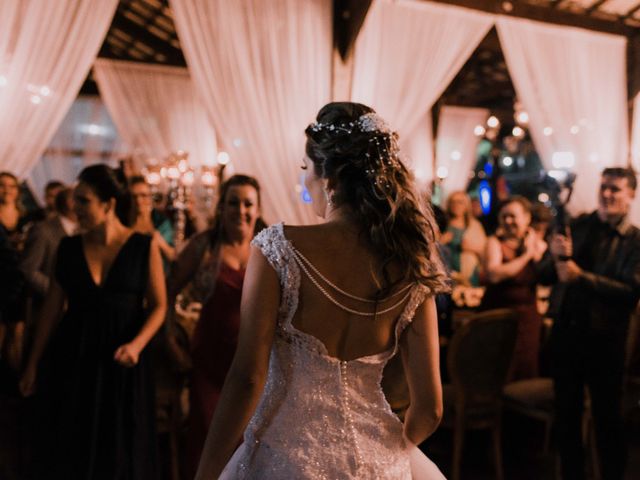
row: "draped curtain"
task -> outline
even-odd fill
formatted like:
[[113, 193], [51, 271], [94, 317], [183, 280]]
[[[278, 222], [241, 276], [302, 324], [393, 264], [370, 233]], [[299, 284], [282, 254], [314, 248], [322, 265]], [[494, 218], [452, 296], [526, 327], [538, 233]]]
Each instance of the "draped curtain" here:
[[493, 25], [493, 15], [468, 9], [414, 0], [374, 0], [355, 46], [352, 100], [372, 106], [400, 133], [402, 147], [406, 154], [411, 154], [414, 170], [428, 181], [432, 176], [432, 137], [430, 112], [431, 108]]
[[118, 3], [118, 0], [3, 0], [0, 4], [0, 113], [0, 170], [8, 170], [20, 176], [26, 175], [37, 162], [56, 131], [77, 95], [104, 38]]
[[480, 139], [474, 132], [474, 127], [478, 125], [484, 125], [489, 115], [489, 110], [481, 108], [472, 108], [449, 106], [443, 106], [440, 111], [436, 141], [436, 167], [446, 169], [447, 174], [443, 180], [442, 187], [445, 197], [454, 191], [466, 189], [469, 178], [469, 174], [477, 162], [476, 151]]
[[136, 157], [141, 156], [163, 158], [172, 152], [182, 150], [189, 153], [189, 161], [192, 166], [199, 166], [205, 160], [215, 162], [217, 151], [215, 133], [202, 102], [197, 95], [189, 74], [186, 68], [152, 65], [102, 59], [98, 59], [94, 65], [95, 78], [101, 95], [121, 136], [129, 148], [137, 153]]
[[303, 202], [300, 171], [304, 150], [304, 130], [320, 107], [330, 99], [332, 48], [332, 2], [328, 0], [214, 0], [207, 2], [192, 0], [171, 0], [177, 32], [195, 85], [212, 120], [222, 146], [229, 152], [236, 171], [256, 175], [263, 187], [263, 210], [268, 221], [283, 220], [287, 222], [310, 223], [317, 221], [309, 205]]
[[41, 201], [45, 185], [51, 180], [58, 180], [69, 185], [73, 184], [79, 172], [85, 167], [98, 162], [107, 163], [115, 167], [117, 157], [127, 152], [101, 99], [96, 96], [81, 96], [75, 100], [42, 156], [29, 173], [28, 181], [36, 197]]
[[574, 194], [570, 207], [574, 212], [591, 210], [596, 206], [600, 171], [607, 166], [623, 166], [627, 164], [628, 146], [628, 126], [626, 96], [626, 41], [625, 37], [568, 27], [552, 25], [526, 20], [500, 16], [497, 21], [497, 28], [503, 52], [518, 96], [529, 115], [530, 133], [546, 169], [572, 169], [577, 175]]

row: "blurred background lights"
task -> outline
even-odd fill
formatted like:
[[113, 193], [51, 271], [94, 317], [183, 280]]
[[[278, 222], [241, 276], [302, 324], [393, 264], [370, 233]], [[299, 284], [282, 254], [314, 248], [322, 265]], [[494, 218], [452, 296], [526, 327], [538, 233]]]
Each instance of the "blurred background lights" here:
[[438, 178], [443, 179], [447, 177], [449, 173], [448, 168], [445, 166], [441, 166], [437, 168], [437, 170], [436, 174]]
[[461, 159], [461, 155], [460, 151], [456, 150], [453, 150], [450, 155], [450, 157], [452, 160], [457, 161]]
[[486, 133], [486, 129], [481, 125], [477, 125], [474, 129], [474, 134], [477, 136], [482, 136]]
[[224, 151], [220, 151], [217, 156], [217, 160], [220, 165], [227, 165], [230, 161], [230, 157], [228, 153]]
[[498, 127], [500, 123], [496, 116], [490, 116], [487, 121], [487, 125], [491, 128], [494, 128]]
[[550, 127], [546, 127], [543, 129], [543, 133], [545, 136], [549, 136], [553, 134], [553, 129]]
[[574, 167], [575, 163], [575, 158], [573, 152], [565, 152], [559, 151], [561, 152], [554, 152], [552, 156], [552, 164], [554, 168], [559, 169], [570, 169]]
[[513, 163], [513, 158], [509, 156], [505, 156], [502, 160], [503, 165], [507, 167], [510, 167]]

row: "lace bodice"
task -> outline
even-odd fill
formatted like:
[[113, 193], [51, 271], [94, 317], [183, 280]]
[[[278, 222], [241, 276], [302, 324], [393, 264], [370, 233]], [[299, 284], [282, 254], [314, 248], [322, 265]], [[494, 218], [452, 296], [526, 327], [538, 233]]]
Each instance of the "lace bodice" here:
[[275, 337], [271, 353], [268, 377], [261, 400], [245, 432], [243, 445], [225, 471], [224, 478], [314, 479], [410, 479], [409, 452], [404, 443], [401, 422], [389, 407], [380, 385], [383, 369], [389, 359], [397, 353], [399, 337], [428, 293], [428, 289], [420, 284], [412, 287], [406, 306], [396, 322], [394, 345], [388, 351], [347, 361], [330, 356], [320, 340], [295, 328], [291, 323], [298, 305], [301, 274], [291, 243], [284, 236], [282, 223], [261, 231], [253, 241], [278, 274], [282, 294]]

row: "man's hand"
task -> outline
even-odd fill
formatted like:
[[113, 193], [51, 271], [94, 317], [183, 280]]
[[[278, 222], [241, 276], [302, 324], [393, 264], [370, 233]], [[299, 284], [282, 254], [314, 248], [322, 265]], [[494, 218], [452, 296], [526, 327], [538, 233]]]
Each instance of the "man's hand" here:
[[583, 273], [582, 269], [572, 260], [566, 261], [557, 261], [555, 264], [557, 275], [560, 282], [569, 283], [576, 281]]

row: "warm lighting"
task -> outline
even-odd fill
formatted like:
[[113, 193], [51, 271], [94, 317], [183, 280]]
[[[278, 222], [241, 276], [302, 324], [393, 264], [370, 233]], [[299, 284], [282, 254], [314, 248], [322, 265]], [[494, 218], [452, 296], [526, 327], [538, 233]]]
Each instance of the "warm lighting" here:
[[457, 161], [461, 159], [461, 155], [460, 151], [456, 150], [453, 150], [450, 154], [450, 158], [455, 161]]
[[481, 125], [477, 125], [474, 129], [474, 134], [477, 136], [482, 136], [486, 133], [486, 129]]
[[543, 129], [543, 133], [545, 136], [549, 136], [553, 134], [553, 130], [552, 127], [546, 127]]
[[40, 104], [42, 101], [41, 97], [37, 95], [31, 95], [30, 99], [31, 103], [35, 104], [36, 105]]
[[570, 129], [570, 133], [574, 135], [578, 134], [580, 129], [579, 126], [575, 125], [572, 125]]
[[181, 183], [186, 187], [192, 187], [195, 181], [194, 172], [191, 170], [184, 172], [181, 179]]
[[575, 164], [575, 158], [573, 152], [554, 152], [552, 156], [552, 165], [557, 169], [571, 169]]
[[222, 151], [218, 153], [217, 158], [217, 162], [221, 165], [227, 165], [230, 161], [230, 157], [228, 153], [223, 151]]
[[546, 193], [543, 192], [538, 195], [538, 201], [542, 203], [545, 203], [549, 201], [549, 195]]
[[515, 126], [512, 130], [512, 132], [513, 136], [517, 137], [521, 137], [524, 136], [524, 131], [521, 127], [517, 126]]
[[487, 121], [487, 125], [491, 128], [495, 128], [499, 126], [500, 122], [497, 117], [493, 116], [490, 116]]
[[156, 186], [160, 184], [162, 180], [162, 176], [157, 172], [151, 172], [147, 174], [146, 179], [149, 184], [153, 186]]
[[437, 170], [436, 174], [438, 178], [443, 179], [447, 177], [449, 173], [448, 168], [445, 166], [441, 166], [437, 168]]
[[520, 124], [527, 124], [529, 121], [529, 116], [527, 112], [525, 111], [521, 111], [517, 113], [516, 117], [516, 121]]
[[508, 13], [512, 11], [513, 9], [513, 4], [509, 1], [503, 1], [501, 5], [503, 10]]
[[213, 172], [209, 171], [204, 171], [201, 176], [200, 179], [203, 185], [207, 187], [211, 187], [215, 185], [216, 181], [216, 178]]
[[39, 93], [43, 96], [49, 96], [51, 92], [50, 88], [47, 86], [43, 86], [39, 89]]
[[166, 177], [170, 179], [171, 180], [176, 180], [180, 178], [180, 171], [178, 167], [174, 166], [169, 166], [171, 167], [166, 168]]
[[513, 163], [513, 158], [509, 156], [505, 156], [502, 160], [503, 165], [507, 167], [510, 167]]

